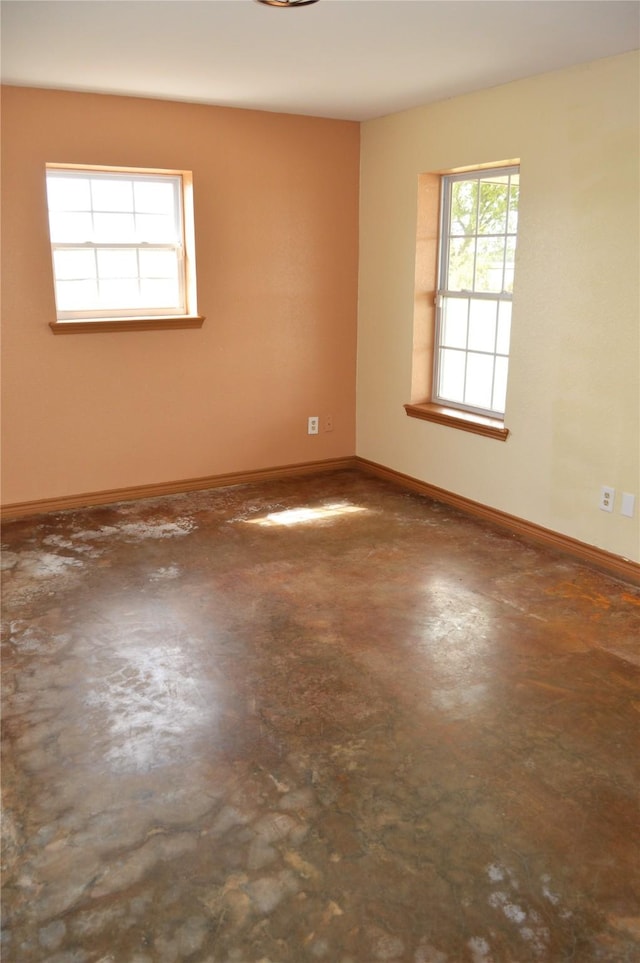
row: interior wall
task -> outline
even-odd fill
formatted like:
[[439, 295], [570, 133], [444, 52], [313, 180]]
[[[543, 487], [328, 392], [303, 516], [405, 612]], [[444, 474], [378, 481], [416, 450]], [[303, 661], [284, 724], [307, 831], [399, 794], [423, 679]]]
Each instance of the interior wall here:
[[[639, 80], [637, 52], [533, 78], [363, 123], [361, 138], [361, 176], [357, 423], [357, 454], [385, 466], [632, 560], [640, 560], [640, 379]], [[420, 174], [520, 157], [521, 161], [520, 220], [514, 298], [510, 373], [505, 422], [511, 433], [506, 443], [405, 416], [403, 404], [412, 399], [412, 370], [417, 191]], [[600, 486], [607, 484], [616, 488], [615, 513], [598, 510]], [[635, 518], [620, 516], [621, 492], [636, 494]]]
[[[359, 129], [357, 123], [162, 101], [7, 87], [2, 90], [3, 456], [2, 500], [5, 504], [294, 464], [353, 455], [355, 444], [355, 398]], [[193, 171], [199, 312], [207, 317], [202, 329], [54, 335], [48, 325], [55, 312], [45, 193], [46, 162], [179, 169]], [[307, 435], [307, 416], [332, 414], [334, 431]]]

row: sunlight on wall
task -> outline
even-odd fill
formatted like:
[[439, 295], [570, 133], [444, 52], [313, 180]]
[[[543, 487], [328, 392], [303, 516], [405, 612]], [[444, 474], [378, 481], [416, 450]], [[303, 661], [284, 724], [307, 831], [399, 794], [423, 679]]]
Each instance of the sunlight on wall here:
[[[640, 468], [638, 280], [639, 243], [638, 198], [639, 58], [636, 51], [363, 122], [361, 131], [360, 269], [357, 396], [357, 456], [630, 560], [640, 560], [640, 526], [619, 512], [605, 513], [598, 509], [599, 488], [604, 484], [632, 494], [639, 490]], [[446, 426], [406, 417], [406, 398], [423, 401], [430, 394], [436, 240], [433, 228], [438, 199], [431, 173], [520, 157], [522, 173], [518, 246], [505, 425], [511, 431], [506, 444]], [[416, 271], [416, 224], [420, 262]], [[602, 336], [604, 318], [612, 336]]]

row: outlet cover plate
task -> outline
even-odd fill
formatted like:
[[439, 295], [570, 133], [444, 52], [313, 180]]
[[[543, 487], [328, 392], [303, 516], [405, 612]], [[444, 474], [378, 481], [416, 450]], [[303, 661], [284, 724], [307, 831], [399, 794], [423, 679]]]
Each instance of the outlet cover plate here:
[[609, 513], [613, 512], [615, 495], [615, 489], [609, 486], [602, 486], [601, 489], [600, 501], [599, 505], [600, 509]]
[[635, 495], [631, 493], [622, 492], [621, 507], [620, 511], [623, 516], [632, 518], [634, 514], [635, 504]]

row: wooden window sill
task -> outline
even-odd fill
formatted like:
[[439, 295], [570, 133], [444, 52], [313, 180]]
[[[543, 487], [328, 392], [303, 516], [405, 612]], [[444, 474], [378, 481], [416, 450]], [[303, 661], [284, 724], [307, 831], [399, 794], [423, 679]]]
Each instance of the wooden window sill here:
[[123, 318], [119, 319], [113, 318], [86, 320], [76, 320], [50, 322], [49, 326], [54, 334], [102, 333], [106, 332], [125, 331], [165, 330], [202, 327], [205, 320], [204, 316], [194, 315], [182, 315], [180, 316]]
[[502, 441], [506, 441], [509, 431], [501, 420], [488, 417], [432, 403], [424, 403], [420, 404], [409, 404], [403, 405], [408, 416], [467, 431]]

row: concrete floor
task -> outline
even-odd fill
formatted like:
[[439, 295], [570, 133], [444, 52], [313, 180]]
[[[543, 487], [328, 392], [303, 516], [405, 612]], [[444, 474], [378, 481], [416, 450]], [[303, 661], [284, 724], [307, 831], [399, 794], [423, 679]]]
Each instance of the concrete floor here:
[[1, 957], [5, 962], [194, 963], [460, 963], [630, 961], [640, 960], [640, 871], [638, 821], [640, 591], [427, 500], [352, 471], [64, 513], [8, 524], [4, 532], [4, 931]]

